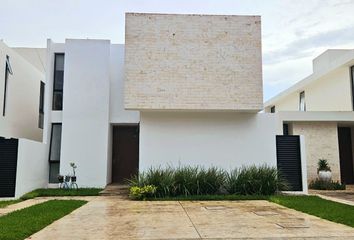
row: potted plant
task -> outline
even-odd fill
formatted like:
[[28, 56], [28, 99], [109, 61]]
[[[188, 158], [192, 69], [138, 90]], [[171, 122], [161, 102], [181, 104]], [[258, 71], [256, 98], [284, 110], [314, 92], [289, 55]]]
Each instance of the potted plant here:
[[58, 174], [57, 178], [58, 176], [58, 181], [59, 183], [63, 183], [64, 181], [64, 176], [59, 174]]
[[319, 159], [318, 162], [318, 174], [319, 180], [329, 182], [327, 181], [331, 181], [332, 176], [331, 169], [329, 166], [328, 161], [325, 159]]
[[72, 182], [76, 182], [76, 178], [77, 179], [75, 174], [76, 174], [75, 170], [77, 167], [75, 163], [73, 162], [71, 162], [70, 165], [72, 167], [73, 171], [73, 175], [71, 176], [71, 180]]

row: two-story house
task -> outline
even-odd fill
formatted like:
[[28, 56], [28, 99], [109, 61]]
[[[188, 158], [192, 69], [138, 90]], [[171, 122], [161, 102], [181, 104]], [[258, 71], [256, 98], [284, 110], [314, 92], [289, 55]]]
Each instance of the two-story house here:
[[353, 153], [354, 149], [354, 114], [353, 110], [354, 102], [353, 87], [354, 77], [354, 50], [328, 50], [313, 60], [313, 73], [309, 76], [279, 94], [265, 103], [265, 112], [275, 113], [284, 124], [284, 133], [292, 135], [301, 135], [305, 136], [308, 170], [308, 175], [309, 179], [315, 178], [317, 174], [316, 170], [318, 159], [323, 158], [327, 159], [331, 165], [334, 180], [338, 180], [350, 184], [354, 183]]
[[301, 138], [297, 136], [282, 136], [282, 128], [277, 115], [261, 112], [263, 104], [261, 37], [261, 21], [260, 16], [152, 14], [126, 13], [125, 44], [113, 44], [108, 40], [68, 39], [63, 43], [47, 42], [43, 130], [43, 143], [28, 150], [27, 164], [35, 163], [33, 159], [40, 159], [33, 168], [27, 167], [26, 174], [32, 177], [30, 181], [19, 180], [24, 173], [18, 174], [15, 191], [15, 197], [35, 188], [58, 186], [57, 174], [71, 174], [70, 163], [75, 163], [77, 180], [79, 187], [103, 187], [111, 183], [120, 183], [139, 171], [144, 171], [152, 167], [161, 167], [187, 165], [206, 167], [216, 166], [228, 170], [244, 166], [265, 164], [279, 167], [291, 181], [292, 190], [307, 191], [306, 161]]

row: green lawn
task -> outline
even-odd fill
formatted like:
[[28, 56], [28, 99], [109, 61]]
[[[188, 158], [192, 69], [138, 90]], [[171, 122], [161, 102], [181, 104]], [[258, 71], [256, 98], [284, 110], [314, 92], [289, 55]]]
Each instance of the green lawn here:
[[102, 189], [100, 188], [79, 188], [78, 190], [62, 189], [37, 189], [22, 196], [21, 199], [24, 200], [31, 199], [36, 197], [53, 196], [97, 196]]
[[269, 201], [282, 205], [286, 207], [290, 208], [325, 219], [335, 222], [344, 224], [349, 226], [354, 227], [354, 206], [339, 203], [323, 199], [319, 197], [315, 196], [291, 196], [278, 195], [269, 197]]
[[4, 216], [0, 217], [0, 240], [21, 240], [26, 238], [50, 224], [56, 220], [68, 214], [74, 210], [80, 207], [86, 203], [86, 201], [76, 200], [52, 200], [39, 204], [10, 213]]
[[3, 208], [9, 205], [17, 203], [21, 201], [22, 200], [17, 200], [19, 199], [15, 200], [10, 200], [0, 201], [0, 208]]

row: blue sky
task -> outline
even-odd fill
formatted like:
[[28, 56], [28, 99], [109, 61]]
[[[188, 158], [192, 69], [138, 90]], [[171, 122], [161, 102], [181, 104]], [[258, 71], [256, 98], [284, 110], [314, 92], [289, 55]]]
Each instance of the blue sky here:
[[328, 48], [354, 48], [354, 0], [242, 0], [121, 0], [0, 0], [1, 11], [0, 18], [0, 36], [9, 46], [40, 47], [45, 47], [46, 39], [50, 38], [56, 42], [63, 42], [65, 38], [82, 38], [109, 39], [114, 43], [124, 43], [124, 12], [184, 13], [213, 14], [252, 15], [261, 15], [262, 21], [264, 98], [266, 100], [310, 74], [312, 70], [312, 59]]

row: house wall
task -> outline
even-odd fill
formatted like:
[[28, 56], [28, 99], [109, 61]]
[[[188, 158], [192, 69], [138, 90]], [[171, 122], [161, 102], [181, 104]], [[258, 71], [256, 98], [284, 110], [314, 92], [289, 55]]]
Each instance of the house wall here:
[[138, 123], [140, 119], [139, 113], [138, 111], [126, 110], [124, 108], [124, 44], [112, 44], [110, 48], [110, 122], [114, 124], [133, 123]]
[[[303, 90], [296, 92], [290, 94], [284, 98], [283, 98], [274, 104], [276, 111], [299, 111], [299, 95], [301, 91], [305, 91], [306, 111], [352, 111], [352, 103], [350, 75], [350, 71], [349, 67], [341, 67], [330, 73], [325, 75], [315, 82], [306, 86]], [[266, 112], [270, 112], [270, 107], [272, 107], [267, 105]]]
[[48, 181], [49, 170], [48, 159], [48, 151], [47, 144], [45, 144], [38, 142], [25, 139], [19, 139], [17, 164], [16, 181], [15, 198], [19, 198], [26, 193], [38, 188], [43, 188], [47, 187]]
[[261, 42], [261, 21], [259, 16], [232, 16], [198, 15], [154, 14], [126, 13], [125, 64], [126, 75], [125, 88], [125, 109], [158, 110], [231, 110], [258, 112], [263, 108]]
[[60, 172], [63, 174], [71, 173], [70, 163], [75, 162], [78, 167], [77, 170], [78, 184], [82, 187], [104, 187], [107, 182], [107, 173], [108, 151], [109, 138], [110, 78], [110, 42], [105, 40], [66, 40], [65, 49], [64, 81], [63, 98], [62, 125], [62, 138], [61, 149]]
[[212, 166], [216, 166], [228, 170], [245, 165], [250, 165], [254, 164], [259, 165], [265, 163], [272, 166], [276, 166], [276, 119], [274, 114], [220, 113], [197, 113], [175, 112], [141, 112], [140, 133], [140, 155], [139, 170], [142, 171], [146, 170], [152, 166], [160, 166], [199, 165], [207, 167]]
[[305, 141], [306, 151], [307, 165], [308, 181], [310, 181], [317, 178], [317, 166], [318, 160], [323, 158], [328, 160], [332, 171], [332, 179], [336, 181], [340, 181], [339, 149], [338, 144], [337, 123], [333, 122], [293, 122], [292, 127], [293, 135], [303, 135]]
[[[39, 115], [39, 104], [40, 82], [45, 81], [44, 76], [40, 71], [22, 57], [15, 51], [8, 47], [0, 40], [0, 136], [10, 138], [24, 138], [42, 142], [42, 137], [43, 131], [38, 127]], [[5, 116], [2, 115], [3, 109], [5, 78], [6, 55], [10, 56], [10, 61], [13, 72], [13, 74], [8, 76], [6, 100], [6, 109]]]

